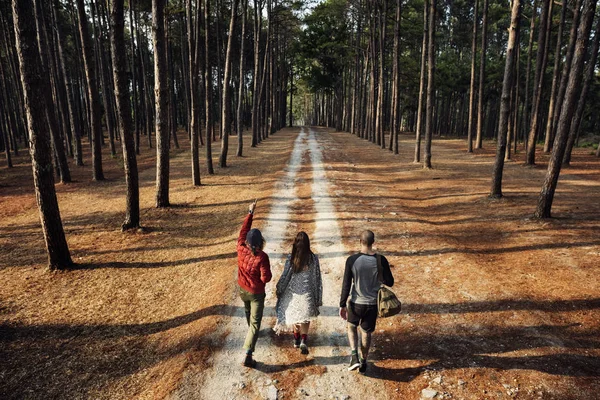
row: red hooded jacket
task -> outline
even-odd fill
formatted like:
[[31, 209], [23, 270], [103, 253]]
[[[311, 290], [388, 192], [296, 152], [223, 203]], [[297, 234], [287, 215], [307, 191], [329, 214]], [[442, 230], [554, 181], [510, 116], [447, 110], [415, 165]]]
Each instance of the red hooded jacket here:
[[257, 250], [254, 256], [251, 250], [245, 245], [246, 237], [252, 226], [253, 214], [248, 214], [243, 223], [237, 242], [238, 270], [238, 283], [241, 288], [253, 294], [261, 294], [265, 293], [265, 284], [269, 282], [272, 277], [269, 258], [267, 254], [261, 250]]

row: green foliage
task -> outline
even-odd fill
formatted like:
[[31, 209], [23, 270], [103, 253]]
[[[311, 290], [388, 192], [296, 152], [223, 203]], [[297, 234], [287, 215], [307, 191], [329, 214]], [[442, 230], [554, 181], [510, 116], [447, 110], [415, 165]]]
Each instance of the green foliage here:
[[315, 8], [305, 19], [305, 27], [300, 38], [298, 65], [301, 71], [302, 77], [310, 91], [327, 90], [332, 90], [338, 87], [342, 81], [342, 71], [348, 60], [349, 53], [348, 49], [349, 29], [347, 19], [346, 0], [327, 0]]

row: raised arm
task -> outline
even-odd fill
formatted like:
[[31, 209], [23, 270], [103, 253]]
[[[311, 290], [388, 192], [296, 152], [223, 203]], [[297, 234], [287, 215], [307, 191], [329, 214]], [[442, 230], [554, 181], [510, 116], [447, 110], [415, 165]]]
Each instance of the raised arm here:
[[252, 226], [253, 216], [257, 201], [255, 200], [249, 207], [248, 214], [244, 220], [241, 228], [239, 236], [237, 242], [237, 247], [244, 245], [245, 241], [246, 241], [246, 237]]
[[243, 222], [237, 242], [237, 246], [243, 246], [246, 240], [246, 237], [252, 226], [253, 217], [253, 213], [248, 213]]

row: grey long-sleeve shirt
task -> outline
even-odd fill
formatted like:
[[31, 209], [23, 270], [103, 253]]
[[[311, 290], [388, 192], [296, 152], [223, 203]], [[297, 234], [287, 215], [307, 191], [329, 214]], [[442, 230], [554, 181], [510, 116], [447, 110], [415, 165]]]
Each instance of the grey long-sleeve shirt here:
[[[340, 307], [345, 307], [349, 296], [350, 296], [350, 301], [356, 304], [371, 305], [376, 305], [378, 292], [381, 284], [378, 279], [377, 262], [376, 255], [370, 255], [362, 253], [358, 253], [349, 257], [346, 262], [340, 301]], [[394, 279], [391, 272], [388, 260], [383, 256], [381, 256], [382, 272], [382, 279], [384, 284], [391, 287], [394, 283]]]

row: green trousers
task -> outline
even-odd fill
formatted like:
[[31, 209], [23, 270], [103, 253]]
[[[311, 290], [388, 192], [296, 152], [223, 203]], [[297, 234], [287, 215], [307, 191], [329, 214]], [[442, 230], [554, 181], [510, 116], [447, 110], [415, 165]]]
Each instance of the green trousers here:
[[265, 294], [253, 294], [241, 288], [239, 288], [240, 297], [244, 303], [245, 309], [245, 314], [248, 326], [248, 330], [243, 348], [247, 351], [254, 352], [256, 343], [260, 329], [264, 308]]

